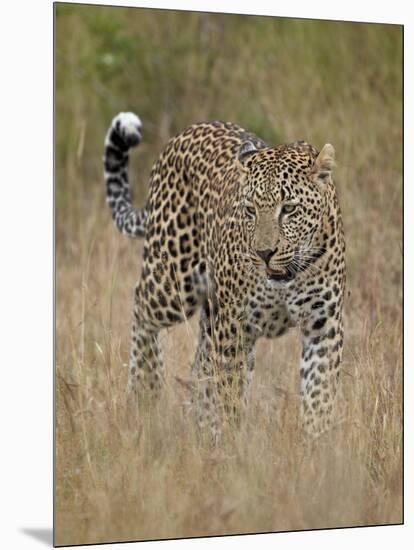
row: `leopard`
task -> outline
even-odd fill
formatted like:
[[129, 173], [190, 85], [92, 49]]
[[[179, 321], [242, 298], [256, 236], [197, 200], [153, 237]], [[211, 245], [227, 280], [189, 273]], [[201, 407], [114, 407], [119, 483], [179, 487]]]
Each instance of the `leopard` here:
[[107, 201], [117, 230], [131, 238], [144, 238], [141, 275], [134, 289], [131, 340], [127, 392], [137, 403], [158, 401], [166, 379], [159, 338], [160, 331], [189, 320], [195, 313], [199, 313], [198, 343], [191, 369], [192, 399], [198, 425], [209, 430], [215, 441], [220, 439], [223, 423], [230, 418], [238, 420], [248, 401], [255, 364], [255, 347], [260, 338], [275, 339], [297, 326], [301, 343], [298, 390], [301, 424], [305, 433], [318, 436], [332, 427], [340, 377], [343, 347], [343, 306], [346, 278], [344, 230], [333, 171], [335, 164], [335, 148], [327, 142], [320, 151], [304, 140], [272, 146], [253, 133], [234, 123], [218, 121], [195, 123], [169, 140], [150, 170], [147, 202], [141, 209], [133, 206], [128, 167], [130, 150], [141, 143], [143, 123], [133, 112], [122, 112], [113, 118], [106, 135], [103, 159]]

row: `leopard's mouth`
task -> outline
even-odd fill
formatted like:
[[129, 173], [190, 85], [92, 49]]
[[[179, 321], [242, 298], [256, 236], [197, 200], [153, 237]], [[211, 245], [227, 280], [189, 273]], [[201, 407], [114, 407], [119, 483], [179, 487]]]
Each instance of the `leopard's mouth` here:
[[268, 267], [266, 269], [267, 280], [270, 281], [284, 282], [288, 282], [292, 281], [295, 277], [296, 276], [296, 272], [289, 266], [283, 272], [274, 270]]
[[268, 281], [275, 281], [284, 283], [291, 282], [297, 275], [306, 271], [311, 267], [313, 263], [319, 259], [325, 253], [325, 249], [321, 248], [320, 250], [317, 250], [308, 255], [307, 259], [303, 261], [300, 254], [297, 251], [292, 261], [284, 267], [279, 269], [273, 269], [266, 265], [266, 275]]

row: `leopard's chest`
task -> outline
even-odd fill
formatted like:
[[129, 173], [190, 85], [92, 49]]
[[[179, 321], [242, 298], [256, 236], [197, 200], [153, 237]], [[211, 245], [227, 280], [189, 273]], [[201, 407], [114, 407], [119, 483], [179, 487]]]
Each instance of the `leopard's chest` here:
[[252, 334], [256, 338], [261, 337], [274, 338], [284, 333], [289, 327], [293, 326], [286, 307], [284, 294], [260, 281], [252, 285], [247, 294], [245, 309], [245, 320], [247, 332]]

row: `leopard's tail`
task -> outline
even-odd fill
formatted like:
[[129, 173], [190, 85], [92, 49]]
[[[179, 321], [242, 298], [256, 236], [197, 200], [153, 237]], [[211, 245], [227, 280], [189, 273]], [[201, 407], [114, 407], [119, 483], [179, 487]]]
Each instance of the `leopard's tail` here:
[[104, 168], [107, 202], [111, 209], [114, 222], [119, 230], [124, 234], [130, 237], [142, 237], [145, 233], [145, 226], [147, 215], [147, 209], [133, 208], [128, 179], [128, 171], [129, 149], [139, 144], [141, 140], [141, 133], [142, 123], [138, 116], [129, 112], [120, 113], [113, 119], [105, 140]]

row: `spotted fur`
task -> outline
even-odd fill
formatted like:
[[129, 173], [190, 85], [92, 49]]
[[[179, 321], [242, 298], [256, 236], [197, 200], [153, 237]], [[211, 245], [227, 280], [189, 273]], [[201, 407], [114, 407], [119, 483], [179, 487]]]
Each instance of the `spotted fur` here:
[[198, 348], [192, 369], [194, 380], [193, 400], [200, 426], [208, 424], [215, 436], [219, 434], [223, 418], [240, 414], [240, 404], [246, 401], [253, 372], [255, 344], [259, 337], [272, 338], [280, 336], [293, 326], [300, 327], [303, 348], [299, 367], [304, 425], [310, 433], [319, 433], [327, 428], [331, 421], [340, 368], [343, 342], [342, 311], [345, 280], [344, 237], [336, 191], [331, 175], [334, 159], [334, 148], [327, 143], [320, 152], [303, 141], [271, 148], [259, 138], [234, 124], [219, 122], [194, 124], [170, 140], [154, 165], [150, 175], [148, 201], [144, 209], [133, 209], [128, 184], [128, 150], [141, 141], [141, 121], [131, 113], [120, 113], [113, 121], [106, 138], [104, 162], [108, 201], [117, 229], [132, 237], [145, 235], [143, 270], [135, 291], [128, 389], [140, 402], [144, 395], [158, 396], [163, 385], [164, 373], [158, 340], [159, 329], [185, 321], [201, 308]]

